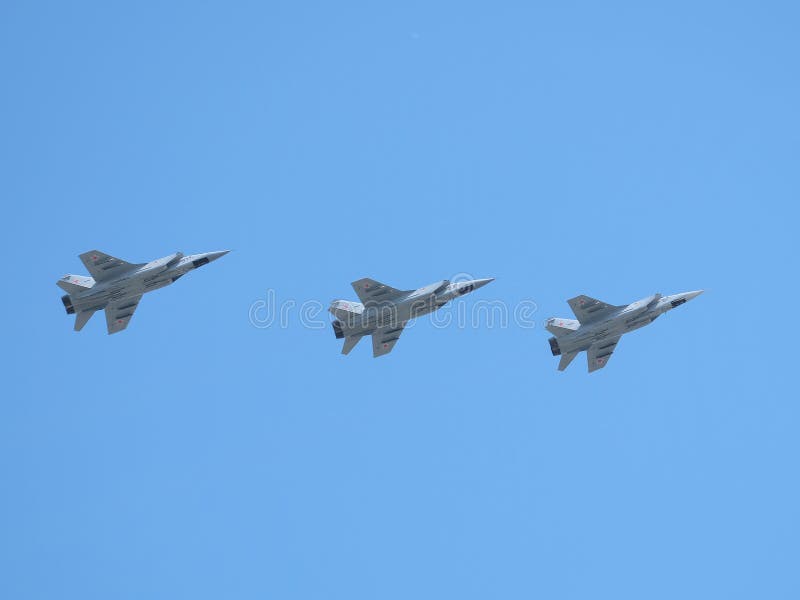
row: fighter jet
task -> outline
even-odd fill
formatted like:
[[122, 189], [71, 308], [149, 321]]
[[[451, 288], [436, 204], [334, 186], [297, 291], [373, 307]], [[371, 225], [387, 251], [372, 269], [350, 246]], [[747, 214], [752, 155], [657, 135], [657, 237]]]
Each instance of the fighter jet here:
[[556, 336], [548, 339], [553, 356], [562, 356], [557, 370], [564, 371], [580, 351], [587, 351], [588, 369], [590, 373], [606, 366], [622, 335], [649, 324], [661, 315], [700, 295], [704, 290], [700, 290], [668, 296], [654, 295], [625, 306], [614, 306], [582, 294], [567, 301], [577, 319], [551, 318], [546, 321], [546, 329]]
[[180, 252], [146, 263], [129, 263], [94, 249], [79, 256], [91, 276], [66, 275], [57, 282], [58, 286], [68, 293], [61, 298], [67, 313], [76, 315], [74, 329], [79, 332], [97, 310], [105, 309], [108, 334], [120, 332], [126, 328], [144, 293], [167, 286], [188, 272], [209, 263], [227, 254], [228, 250], [185, 256]]
[[385, 355], [392, 351], [408, 321], [439, 309], [452, 299], [462, 296], [491, 282], [493, 278], [450, 283], [447, 279], [413, 290], [402, 291], [366, 277], [351, 284], [361, 303], [342, 300], [333, 301], [329, 309], [336, 319], [332, 324], [336, 339], [345, 339], [341, 354], [348, 354], [365, 335], [371, 335], [373, 344], [373, 356], [377, 357]]

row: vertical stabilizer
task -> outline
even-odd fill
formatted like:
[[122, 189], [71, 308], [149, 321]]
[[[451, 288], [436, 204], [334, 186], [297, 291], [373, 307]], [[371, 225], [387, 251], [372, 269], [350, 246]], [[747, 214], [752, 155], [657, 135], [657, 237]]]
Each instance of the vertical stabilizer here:
[[91, 277], [71, 275], [69, 274], [63, 277], [58, 281], [56, 283], [61, 289], [71, 295], [79, 294], [93, 287], [96, 281]]
[[551, 318], [547, 320], [545, 328], [555, 336], [559, 338], [574, 332], [580, 327], [580, 322], [574, 319], [558, 318]]

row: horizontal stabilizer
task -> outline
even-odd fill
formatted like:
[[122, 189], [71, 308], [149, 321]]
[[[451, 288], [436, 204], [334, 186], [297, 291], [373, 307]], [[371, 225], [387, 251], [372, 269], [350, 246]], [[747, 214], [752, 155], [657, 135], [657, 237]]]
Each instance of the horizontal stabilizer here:
[[348, 355], [351, 351], [357, 344], [362, 338], [364, 336], [351, 336], [345, 338], [344, 344], [342, 350], [342, 354]]
[[562, 354], [558, 367], [558, 371], [564, 371], [578, 354], [577, 352], [571, 352], [569, 353]]
[[93, 310], [86, 311], [77, 312], [74, 327], [74, 331], [79, 331], [83, 328], [93, 315], [95, 311]]

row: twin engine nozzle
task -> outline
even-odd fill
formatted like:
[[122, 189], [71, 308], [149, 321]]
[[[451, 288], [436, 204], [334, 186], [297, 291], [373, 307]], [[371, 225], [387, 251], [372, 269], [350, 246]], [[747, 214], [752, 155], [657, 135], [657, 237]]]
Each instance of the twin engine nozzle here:
[[76, 312], [69, 295], [64, 295], [61, 299], [64, 306], [67, 314], [73, 314]]

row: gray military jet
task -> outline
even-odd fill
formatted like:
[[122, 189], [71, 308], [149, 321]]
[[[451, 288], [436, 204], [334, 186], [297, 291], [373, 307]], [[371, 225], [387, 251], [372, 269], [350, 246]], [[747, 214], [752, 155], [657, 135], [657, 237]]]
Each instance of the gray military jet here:
[[126, 328], [144, 293], [167, 286], [188, 272], [224, 256], [229, 251], [221, 251], [185, 256], [181, 252], [147, 263], [132, 264], [93, 249], [79, 256], [91, 276], [65, 275], [56, 284], [68, 293], [61, 298], [67, 313], [76, 315], [74, 330], [79, 332], [97, 310], [105, 309], [108, 333], [113, 334]]
[[558, 369], [564, 371], [580, 351], [587, 351], [588, 369], [590, 373], [605, 367], [620, 338], [624, 334], [647, 325], [666, 312], [700, 295], [704, 290], [700, 290], [668, 296], [654, 295], [625, 306], [610, 305], [593, 298], [583, 295], [567, 300], [577, 319], [549, 318], [546, 323], [546, 329], [556, 336], [549, 339], [552, 355], [561, 357]]
[[379, 357], [391, 352], [409, 320], [437, 310], [453, 299], [473, 291], [491, 282], [493, 278], [450, 283], [451, 281], [443, 280], [415, 290], [402, 291], [368, 278], [352, 282], [352, 286], [361, 302], [338, 300], [333, 302], [329, 309], [336, 319], [332, 324], [336, 339], [345, 339], [342, 354], [348, 354], [365, 335], [371, 335], [373, 344], [373, 357]]

